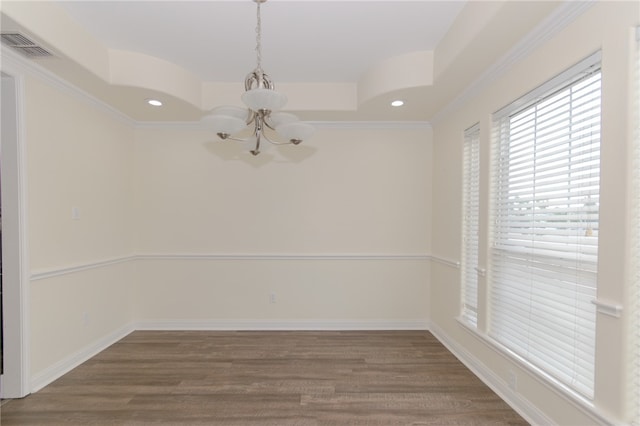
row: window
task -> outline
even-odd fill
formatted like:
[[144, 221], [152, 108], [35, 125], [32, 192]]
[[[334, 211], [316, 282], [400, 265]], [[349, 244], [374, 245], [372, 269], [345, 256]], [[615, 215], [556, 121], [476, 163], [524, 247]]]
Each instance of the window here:
[[463, 163], [463, 242], [462, 265], [462, 318], [471, 325], [477, 326], [478, 277], [476, 269], [478, 264], [479, 201], [479, 171], [480, 167], [479, 158], [479, 125], [475, 125], [464, 132]]
[[593, 398], [596, 312], [593, 302], [596, 296], [598, 240], [600, 146], [600, 57], [599, 52], [494, 115], [495, 124], [492, 193], [492, 243], [490, 263], [490, 336], [543, 374], [551, 377], [586, 397]]

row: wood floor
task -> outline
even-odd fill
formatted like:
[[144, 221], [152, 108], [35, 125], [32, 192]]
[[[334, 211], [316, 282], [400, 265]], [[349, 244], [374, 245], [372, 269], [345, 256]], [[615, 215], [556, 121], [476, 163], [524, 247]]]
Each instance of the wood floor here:
[[468, 370], [428, 332], [225, 332], [191, 331], [167, 332], [136, 331], [35, 394], [1, 405], [1, 426], [29, 425], [335, 425], [527, 425], [525, 421]]

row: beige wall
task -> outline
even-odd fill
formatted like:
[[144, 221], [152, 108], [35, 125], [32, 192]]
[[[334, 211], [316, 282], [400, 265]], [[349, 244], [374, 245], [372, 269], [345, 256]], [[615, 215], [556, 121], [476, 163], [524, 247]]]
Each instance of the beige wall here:
[[[154, 322], [165, 319], [224, 321], [274, 319], [286, 321], [293, 327], [305, 327], [300, 321], [420, 321], [426, 325], [428, 304], [428, 255], [430, 235], [430, 207], [431, 129], [412, 126], [320, 127], [308, 145], [282, 147], [253, 158], [236, 143], [215, 141], [211, 134], [187, 128], [143, 128], [136, 131], [135, 174], [136, 252], [151, 258], [138, 262], [137, 320]], [[276, 294], [276, 303], [270, 303], [270, 294]]]
[[133, 315], [131, 307], [134, 284], [134, 272], [132, 263], [121, 263], [113, 265], [31, 281], [30, 314], [30, 331], [31, 381], [34, 391], [45, 385], [75, 362], [82, 362], [87, 355], [92, 355], [130, 331]]
[[426, 254], [429, 246], [430, 185], [431, 151], [431, 129], [406, 127], [369, 129], [365, 128], [320, 128], [309, 142], [295, 147], [287, 145], [253, 158], [239, 143], [217, 141], [215, 136], [201, 131], [167, 127], [137, 129], [135, 149], [135, 210], [138, 216], [136, 250], [142, 253], [339, 254]]
[[[63, 85], [31, 76], [24, 78], [23, 121], [25, 127], [28, 221], [28, 252], [32, 276], [29, 309], [32, 383], [37, 387], [41, 376], [56, 377], [57, 366], [131, 323], [132, 319], [130, 296], [133, 274], [131, 265], [121, 264], [98, 266], [98, 262], [130, 255], [132, 248], [132, 229], [131, 194], [133, 155], [133, 130], [130, 123], [119, 120], [105, 110]], [[79, 219], [74, 221], [71, 215], [72, 207], [78, 207]], [[72, 269], [89, 265], [86, 271]]]
[[[25, 85], [25, 141], [27, 158], [30, 247], [30, 263], [32, 270], [37, 271], [54, 267], [70, 266], [129, 254], [132, 247], [131, 231], [132, 227], [131, 194], [133, 156], [132, 131], [130, 123], [117, 120], [103, 109], [68, 90], [53, 86], [35, 78], [29, 78]], [[71, 220], [72, 207], [78, 207], [80, 220]]]
[[[35, 390], [133, 328], [219, 328], [223, 327], [278, 328], [386, 328], [427, 327], [429, 277], [431, 130], [427, 125], [320, 127], [311, 144], [281, 148], [281, 156], [243, 157], [237, 146], [212, 142], [213, 137], [188, 125], [138, 127], [64, 85], [40, 76], [30, 76], [24, 79], [24, 112], [29, 218], [31, 382]], [[72, 207], [79, 210], [79, 219], [72, 219]]]
[[[213, 259], [149, 259], [139, 261], [135, 302], [136, 321], [140, 328], [211, 328], [251, 329], [384, 328], [426, 328], [428, 315], [428, 282], [429, 268], [427, 260], [269, 259], [250, 260], [244, 259], [227, 260]], [[270, 299], [273, 293], [275, 300], [273, 304]]]
[[[48, 78], [25, 77], [24, 121], [27, 156], [29, 255], [33, 277], [30, 283], [31, 377], [37, 387], [133, 328], [218, 328], [242, 326], [272, 328], [413, 326], [431, 321], [433, 331], [488, 381], [501, 386], [512, 371], [518, 376], [518, 390], [502, 396], [557, 424], [591, 424], [603, 419], [625, 420], [624, 365], [626, 310], [621, 319], [599, 315], [595, 416], [585, 405], [564, 397], [475, 334], [458, 324], [460, 272], [451, 262], [460, 258], [462, 131], [476, 122], [481, 122], [483, 213], [488, 209], [489, 126], [491, 113], [598, 49], [603, 51], [603, 118], [600, 297], [624, 306], [626, 255], [626, 155], [630, 138], [628, 122], [631, 30], [640, 13], [636, 2], [604, 2], [593, 7], [558, 35], [524, 57], [503, 74], [434, 124], [434, 128], [410, 126], [321, 125], [313, 139], [297, 148], [283, 147], [278, 157], [244, 157], [235, 145], [216, 143], [193, 125], [136, 126]], [[483, 218], [482, 242], [487, 243], [487, 214]], [[71, 207], [79, 208], [80, 220], [71, 220]], [[486, 244], [481, 248], [481, 266], [486, 266]], [[446, 261], [429, 262], [430, 254]]]
[[[631, 139], [630, 129], [632, 33], [640, 18], [638, 2], [602, 2], [594, 6], [554, 37], [530, 53], [472, 98], [466, 99], [463, 105], [434, 125], [434, 181], [450, 183], [434, 186], [433, 203], [434, 207], [432, 248], [433, 254], [455, 259], [461, 258], [461, 168], [463, 131], [476, 122], [480, 122], [482, 167], [481, 180], [481, 216], [480, 268], [487, 268], [488, 197], [491, 114], [597, 50], [602, 49], [603, 95], [601, 196], [598, 298], [628, 308], [625, 298], [626, 238], [630, 233], [625, 227], [627, 207], [627, 156]], [[460, 273], [458, 269], [437, 264], [433, 266], [431, 278], [431, 320], [435, 331], [461, 354], [466, 353], [468, 362], [492, 376], [495, 383], [504, 385], [512, 372], [517, 376], [518, 392], [512, 399], [525, 399], [551, 421], [558, 424], [584, 425], [602, 421], [602, 415], [611, 421], [620, 422], [627, 420], [625, 410], [628, 364], [624, 357], [626, 350], [624, 338], [628, 313], [624, 312], [620, 319], [598, 314], [595, 402], [594, 415], [589, 414], [589, 402], [580, 403], [573, 399], [564, 397], [530, 371], [513, 362], [485, 339], [487, 312], [481, 313], [479, 336], [467, 331], [456, 319], [460, 309]], [[486, 299], [486, 282], [481, 278], [481, 305]]]

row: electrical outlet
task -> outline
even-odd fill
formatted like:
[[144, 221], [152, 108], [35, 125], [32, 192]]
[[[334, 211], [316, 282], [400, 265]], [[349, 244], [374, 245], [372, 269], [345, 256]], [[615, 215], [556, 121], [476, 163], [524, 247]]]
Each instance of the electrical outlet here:
[[83, 312], [82, 317], [82, 323], [84, 327], [88, 327], [90, 323], [90, 317], [88, 312]]
[[516, 373], [512, 370], [509, 370], [507, 374], [507, 380], [508, 386], [511, 390], [516, 391], [517, 389], [517, 377]]
[[271, 304], [275, 304], [276, 302], [276, 294], [272, 292], [271, 292], [269, 296], [269, 301]]

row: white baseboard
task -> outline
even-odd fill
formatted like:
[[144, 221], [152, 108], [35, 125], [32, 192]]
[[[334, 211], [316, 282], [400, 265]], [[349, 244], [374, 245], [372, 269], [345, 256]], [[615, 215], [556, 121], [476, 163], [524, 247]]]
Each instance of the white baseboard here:
[[[551, 425], [555, 423], [526, 398], [510, 389], [507, 383], [462, 346], [452, 339], [438, 326], [425, 319], [403, 320], [251, 320], [226, 320], [222, 319], [212, 320], [164, 320], [140, 320], [126, 325], [58, 362], [33, 376], [30, 382], [31, 393], [36, 392], [134, 331], [139, 330], [197, 330], [230, 331], [333, 331], [417, 330], [429, 331], [469, 369], [527, 421], [533, 425]], [[604, 417], [594, 416], [596, 423], [607, 424]]]
[[134, 329], [132, 323], [127, 325], [107, 335], [88, 346], [76, 352], [33, 376], [30, 383], [31, 393], [36, 392], [54, 381], [73, 369], [131, 333]]
[[221, 319], [193, 320], [140, 320], [135, 323], [135, 330], [201, 330], [234, 331], [291, 331], [354, 330], [428, 330], [428, 323], [427, 319], [407, 320], [225, 320]]
[[90, 345], [65, 358], [33, 376], [30, 382], [30, 388], [31, 394], [38, 391], [132, 332], [138, 330], [201, 330], [224, 331], [286, 331], [359, 330], [365, 331], [386, 330], [428, 330], [428, 321], [424, 319], [416, 320], [345, 320], [341, 321], [327, 320], [141, 320], [127, 325], [102, 338]]
[[449, 337], [440, 327], [435, 324], [431, 323], [429, 327], [430, 332], [451, 352], [468, 368], [510, 406], [528, 422], [532, 425], [553, 425], [556, 424], [534, 405], [524, 397], [510, 389], [507, 383], [479, 360], [470, 352]]

